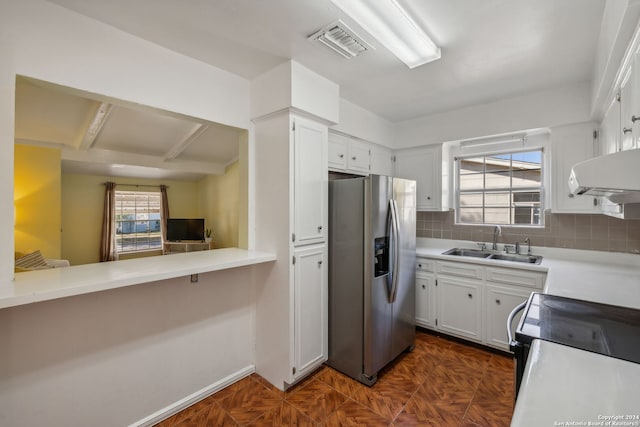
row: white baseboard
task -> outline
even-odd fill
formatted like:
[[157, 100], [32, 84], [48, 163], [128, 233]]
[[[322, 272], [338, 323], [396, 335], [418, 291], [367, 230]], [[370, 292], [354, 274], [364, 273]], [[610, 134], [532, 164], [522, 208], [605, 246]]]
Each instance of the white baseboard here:
[[250, 365], [218, 381], [195, 392], [190, 395], [171, 404], [144, 418], [129, 425], [129, 427], [145, 427], [152, 426], [166, 419], [175, 414], [199, 401], [255, 372], [255, 365]]

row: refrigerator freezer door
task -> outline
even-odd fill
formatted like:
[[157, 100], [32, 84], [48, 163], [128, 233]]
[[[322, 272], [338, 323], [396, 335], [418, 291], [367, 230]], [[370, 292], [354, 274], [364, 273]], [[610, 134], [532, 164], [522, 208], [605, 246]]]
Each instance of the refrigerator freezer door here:
[[364, 291], [363, 287], [364, 239], [364, 192], [365, 184], [363, 179], [347, 179], [349, 180], [330, 181], [329, 186], [329, 350], [328, 364], [353, 378], [360, 379], [362, 374], [363, 348], [363, 305]]
[[393, 178], [393, 189], [392, 196], [395, 201], [399, 226], [399, 254], [398, 280], [395, 301], [392, 308], [391, 343], [393, 358], [408, 348], [413, 347], [415, 340], [415, 275], [416, 253], [416, 181]]

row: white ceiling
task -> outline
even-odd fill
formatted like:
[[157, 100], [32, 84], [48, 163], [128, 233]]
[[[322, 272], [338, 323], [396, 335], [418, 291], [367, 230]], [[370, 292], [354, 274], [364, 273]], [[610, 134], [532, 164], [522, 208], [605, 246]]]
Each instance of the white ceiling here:
[[[442, 59], [415, 69], [410, 70], [371, 36], [327, 0], [135, 0], [49, 0], [58, 4], [163, 46], [250, 79], [288, 59], [293, 59], [339, 84], [342, 97], [391, 121], [395, 122], [568, 84], [591, 81], [596, 48], [605, 0], [398, 0], [442, 49]], [[346, 60], [308, 41], [306, 37], [339, 17], [361, 36], [377, 49], [353, 60]]]
[[[18, 78], [16, 88], [15, 119], [15, 138], [17, 143], [61, 148], [62, 172], [68, 173], [126, 177], [185, 180], [198, 180], [207, 175], [224, 173], [226, 166], [237, 160], [239, 153], [239, 141], [245, 130], [168, 113], [137, 105], [127, 104], [121, 101], [83, 94], [71, 89], [25, 78]], [[96, 131], [92, 136], [91, 127], [96, 118], [104, 117]], [[107, 113], [102, 116], [98, 113], [102, 109]]]
[[[549, 88], [591, 80], [605, 0], [398, 0], [442, 49], [442, 59], [410, 70], [363, 29], [326, 0], [111, 0], [48, 0], [163, 46], [250, 79], [289, 59], [294, 60], [339, 84], [342, 97], [393, 122], [489, 102]], [[198, 180], [207, 174], [220, 173], [238, 157], [238, 141], [244, 130], [193, 119], [37, 81], [20, 78], [16, 94], [16, 142], [61, 147], [64, 172], [100, 175], [166, 179]], [[340, 18], [376, 49], [359, 57], [347, 60], [308, 40], [307, 36]], [[94, 138], [88, 130], [101, 109], [108, 113]]]

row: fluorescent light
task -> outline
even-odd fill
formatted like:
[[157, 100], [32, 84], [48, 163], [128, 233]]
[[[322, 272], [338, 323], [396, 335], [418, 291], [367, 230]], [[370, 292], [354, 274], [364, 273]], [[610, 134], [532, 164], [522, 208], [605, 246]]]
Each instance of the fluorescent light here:
[[441, 51], [428, 36], [395, 0], [331, 0], [334, 4], [353, 19], [410, 68], [414, 68], [440, 58]]

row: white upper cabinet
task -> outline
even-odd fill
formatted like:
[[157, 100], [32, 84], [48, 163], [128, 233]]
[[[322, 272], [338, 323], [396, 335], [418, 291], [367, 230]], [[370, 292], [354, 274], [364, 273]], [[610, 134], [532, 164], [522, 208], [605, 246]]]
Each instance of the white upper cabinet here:
[[294, 168], [295, 177], [293, 185], [294, 189], [294, 196], [293, 241], [295, 246], [321, 243], [326, 241], [327, 219], [327, 201], [328, 189], [326, 164], [327, 166], [327, 127], [312, 121], [297, 117], [294, 120], [293, 138]]
[[551, 128], [551, 208], [554, 213], [598, 213], [599, 211], [593, 197], [574, 197], [569, 193], [568, 180], [572, 167], [577, 163], [594, 157], [595, 144], [594, 137], [595, 123], [584, 123], [580, 124]]
[[599, 146], [598, 153], [600, 155], [605, 155], [619, 151], [620, 143], [620, 133], [621, 135], [620, 126], [620, 102], [616, 99], [610, 105], [600, 127], [599, 131], [598, 146]]
[[622, 151], [635, 148], [634, 128], [632, 119], [635, 101], [634, 96], [633, 89], [636, 85], [633, 78], [633, 69], [630, 69], [626, 79], [623, 82], [620, 88], [620, 123], [619, 150]]
[[622, 84], [620, 90], [620, 112], [621, 122], [620, 149], [621, 151], [640, 148], [640, 58], [639, 54], [635, 54], [632, 62], [625, 79]]
[[635, 53], [621, 73], [622, 77], [618, 86], [614, 88], [616, 95], [607, 109], [599, 129], [599, 145], [598, 156], [631, 149], [640, 148], [640, 63], [639, 54]]
[[417, 191], [417, 211], [443, 210], [442, 197], [442, 147], [438, 145], [398, 151], [396, 154], [395, 176], [416, 181]]
[[367, 142], [334, 133], [329, 133], [329, 145], [328, 164], [329, 170], [362, 175], [368, 175], [370, 172], [370, 148]]
[[391, 176], [394, 176], [394, 155], [392, 150], [378, 145], [371, 144], [370, 149], [370, 168], [371, 174]]
[[347, 143], [347, 169], [353, 172], [357, 172], [365, 174], [369, 174], [370, 170], [370, 152], [368, 144], [364, 142], [352, 140]]
[[347, 145], [346, 141], [337, 138], [332, 135], [329, 139], [328, 146], [328, 165], [329, 169], [346, 170], [347, 160]]
[[394, 176], [394, 155], [393, 150], [385, 147], [362, 140], [343, 135], [329, 132], [328, 155], [328, 167], [330, 171], [341, 172], [359, 175], [365, 175], [374, 174], [379, 175]]

